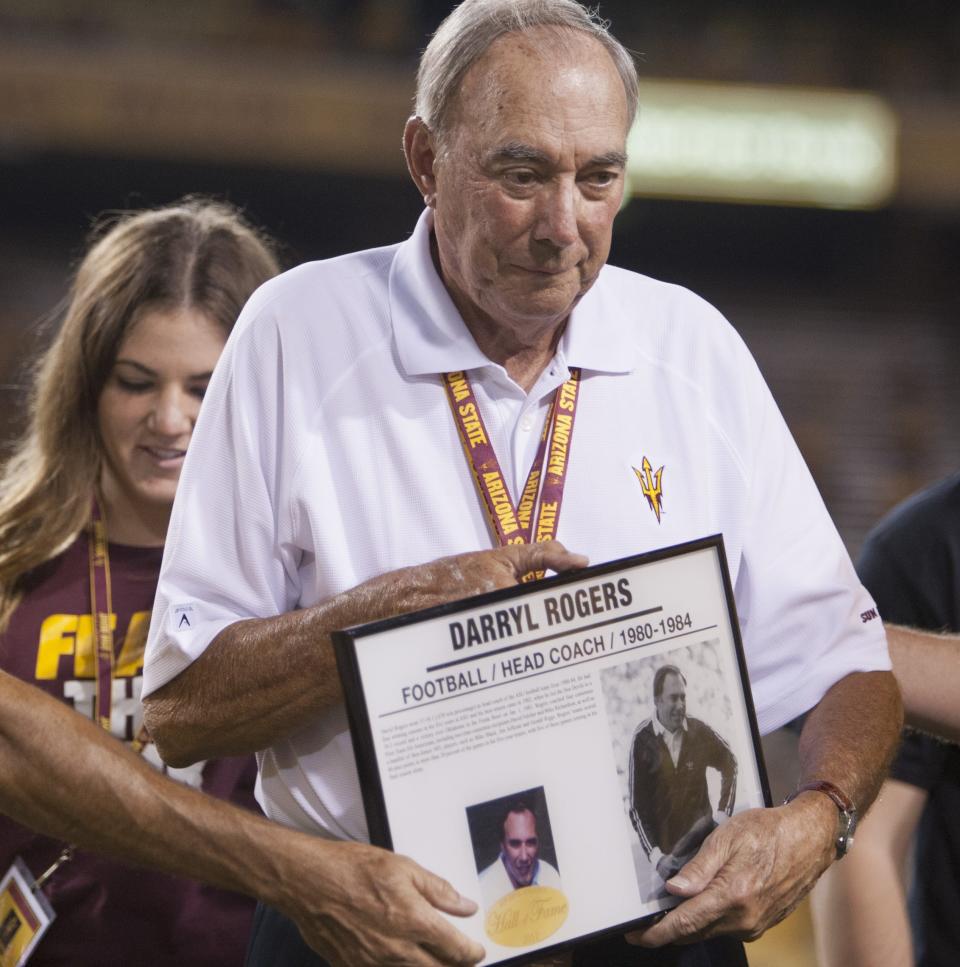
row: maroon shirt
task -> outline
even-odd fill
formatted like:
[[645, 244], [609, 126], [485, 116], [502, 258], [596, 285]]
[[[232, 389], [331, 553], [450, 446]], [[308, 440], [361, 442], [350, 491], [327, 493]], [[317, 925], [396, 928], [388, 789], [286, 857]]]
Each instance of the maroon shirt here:
[[[76, 967], [112, 965], [233, 967], [242, 964], [254, 908], [252, 899], [160, 873], [149, 872], [80, 850], [44, 887], [58, 916], [30, 959], [31, 967], [60, 964]], [[83, 535], [65, 553], [30, 574], [25, 595], [0, 640], [0, 668], [52, 694], [92, 719], [95, 688], [95, 645], [90, 614], [88, 543]], [[163, 549], [109, 545], [114, 614], [115, 678], [112, 691], [112, 733], [127, 742], [136, 736], [142, 720], [141, 693], [143, 652]], [[181, 770], [163, 768], [169, 775], [223, 799], [257, 810], [252, 792], [257, 770], [252, 756], [214, 760]], [[0, 875], [8, 869], [15, 855], [21, 856], [36, 877], [55, 860], [64, 844], [32, 832], [0, 816]], [[144, 751], [144, 758], [160, 767], [153, 744]]]

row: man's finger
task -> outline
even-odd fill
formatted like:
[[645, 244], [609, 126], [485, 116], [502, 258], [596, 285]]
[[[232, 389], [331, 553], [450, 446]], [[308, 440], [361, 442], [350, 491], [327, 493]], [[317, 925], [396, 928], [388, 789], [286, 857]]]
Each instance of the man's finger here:
[[[484, 947], [437, 917], [435, 935], [423, 943], [423, 947], [433, 953], [443, 964], [474, 965], [485, 957]], [[414, 881], [420, 893], [434, 908], [455, 916], [467, 917], [476, 913], [478, 906], [474, 901], [461, 895], [448, 881], [422, 869]]]
[[712, 890], [684, 903], [670, 911], [663, 919], [646, 929], [627, 934], [626, 938], [630, 943], [646, 947], [659, 947], [673, 943], [690, 943], [706, 938], [717, 925], [726, 908], [726, 903], [721, 890]]
[[415, 880], [418, 890], [429, 903], [436, 908], [452, 915], [465, 917], [473, 915], [478, 909], [477, 903], [469, 898], [463, 896], [445, 879], [422, 869]]
[[520, 552], [514, 560], [518, 577], [530, 571], [552, 570], [558, 572], [586, 567], [589, 562], [586, 556], [570, 552], [559, 541], [549, 541], [532, 544], [512, 545]]

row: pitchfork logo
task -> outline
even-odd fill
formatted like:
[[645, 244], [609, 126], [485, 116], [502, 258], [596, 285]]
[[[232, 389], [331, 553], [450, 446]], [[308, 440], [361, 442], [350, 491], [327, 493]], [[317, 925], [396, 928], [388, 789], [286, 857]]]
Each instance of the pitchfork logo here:
[[641, 486], [641, 490], [645, 497], [659, 524], [661, 520], [663, 494], [662, 485], [663, 466], [653, 472], [651, 463], [645, 455], [642, 462], [642, 471], [633, 466], [633, 469]]

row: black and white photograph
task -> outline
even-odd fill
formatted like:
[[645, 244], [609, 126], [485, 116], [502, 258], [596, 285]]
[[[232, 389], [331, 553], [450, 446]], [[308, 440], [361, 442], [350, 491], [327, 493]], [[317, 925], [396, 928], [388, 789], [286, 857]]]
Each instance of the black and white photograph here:
[[697, 852], [708, 835], [734, 812], [737, 792], [738, 760], [728, 740], [735, 728], [734, 706], [724, 681], [717, 640], [708, 640], [673, 651], [605, 669], [600, 676], [611, 729], [626, 816], [634, 834], [631, 844], [641, 895], [647, 900], [669, 897], [664, 883], [676, 874]]

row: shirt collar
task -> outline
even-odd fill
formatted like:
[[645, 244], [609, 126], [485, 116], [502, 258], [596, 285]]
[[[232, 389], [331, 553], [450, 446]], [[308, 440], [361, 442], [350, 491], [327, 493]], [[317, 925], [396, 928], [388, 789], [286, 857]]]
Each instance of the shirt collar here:
[[[659, 736], [666, 736], [669, 738], [673, 738], [673, 733], [670, 733], [661, 722], [655, 712], [654, 713], [651, 720], [654, 733]], [[686, 718], [684, 718], [682, 722], [680, 732], [686, 732], [688, 727]]]
[[[390, 309], [395, 341], [403, 371], [410, 376], [467, 370], [490, 365], [490, 361], [478, 348], [436, 270], [430, 252], [430, 239], [433, 228], [433, 212], [428, 207], [420, 217], [412, 235], [400, 245], [390, 271], [389, 287]], [[604, 291], [599, 278], [575, 308], [558, 347], [558, 360], [566, 366], [578, 366], [587, 371], [622, 373], [631, 371], [635, 361], [635, 353], [623, 312]]]
[[[499, 856], [501, 862], [508, 879], [512, 886], [516, 889], [517, 887], [510, 872], [506, 859], [501, 849]], [[534, 860], [533, 873], [529, 885], [537, 885], [539, 876], [540, 866], [539, 856]]]

